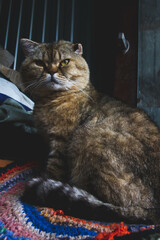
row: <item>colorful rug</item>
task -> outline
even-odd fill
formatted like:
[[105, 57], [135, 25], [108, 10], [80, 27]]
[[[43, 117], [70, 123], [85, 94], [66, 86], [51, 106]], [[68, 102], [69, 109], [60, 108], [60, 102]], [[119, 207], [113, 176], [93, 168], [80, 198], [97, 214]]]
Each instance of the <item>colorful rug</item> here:
[[[23, 164], [9, 161], [7, 162], [0, 160], [0, 239], [8, 240], [29, 240], [34, 239], [32, 240], [72, 239], [94, 239], [98, 240], [128, 239], [152, 239], [150, 238], [143, 238], [149, 234], [154, 234], [160, 232], [159, 226], [126, 225], [123, 223], [118, 224], [118, 223], [107, 224], [91, 221], [87, 221], [67, 216], [61, 210], [55, 211], [49, 208], [41, 208], [29, 205], [21, 201], [21, 196], [24, 190], [25, 184], [33, 175], [37, 164], [31, 162]], [[140, 235], [133, 235], [138, 232]]]

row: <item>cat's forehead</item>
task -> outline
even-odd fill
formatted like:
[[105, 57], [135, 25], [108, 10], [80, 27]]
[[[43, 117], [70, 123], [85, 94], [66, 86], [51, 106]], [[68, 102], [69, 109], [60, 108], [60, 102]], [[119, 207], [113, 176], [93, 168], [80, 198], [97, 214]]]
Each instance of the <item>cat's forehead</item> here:
[[52, 44], [47, 44], [40, 49], [39, 53], [39, 57], [41, 57], [44, 61], [57, 62], [62, 60], [66, 58], [70, 58], [72, 54], [72, 52], [71, 47], [66, 44], [54, 43]]
[[58, 43], [53, 44], [53, 56], [55, 59], [67, 57], [66, 56], [72, 55], [73, 52], [72, 45], [70, 42], [63, 41], [59, 41]]

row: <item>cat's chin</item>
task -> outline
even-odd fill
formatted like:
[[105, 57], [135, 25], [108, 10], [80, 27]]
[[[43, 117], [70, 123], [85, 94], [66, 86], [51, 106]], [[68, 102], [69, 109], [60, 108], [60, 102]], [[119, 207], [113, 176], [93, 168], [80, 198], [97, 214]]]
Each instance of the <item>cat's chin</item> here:
[[48, 81], [50, 82], [46, 82], [45, 86], [44, 84], [42, 88], [41, 85], [38, 90], [38, 94], [43, 95], [45, 95], [50, 92], [67, 91], [71, 89], [72, 88], [64, 84], [63, 85], [61, 84], [56, 83], [52, 81]]
[[55, 83], [51, 84], [50, 84], [49, 88], [51, 89], [49, 90], [58, 91], [66, 91], [70, 89], [69, 87], [60, 85]]

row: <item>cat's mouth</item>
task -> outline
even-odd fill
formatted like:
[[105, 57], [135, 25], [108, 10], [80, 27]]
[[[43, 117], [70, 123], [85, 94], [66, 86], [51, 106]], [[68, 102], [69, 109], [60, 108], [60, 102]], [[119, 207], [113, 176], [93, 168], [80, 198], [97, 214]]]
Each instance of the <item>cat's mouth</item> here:
[[71, 88], [71, 84], [68, 81], [64, 76], [59, 76], [58, 73], [56, 73], [52, 75], [51, 74], [47, 74], [46, 78], [47, 82], [47, 86], [51, 89], [53, 89], [55, 91], [62, 91], [69, 90]]
[[55, 75], [51, 75], [51, 82], [55, 83], [56, 84], [60, 84], [60, 82], [53, 76]]
[[47, 74], [46, 79], [48, 82], [49, 83], [51, 83], [61, 85], [61, 82], [58, 77], [57, 74]]

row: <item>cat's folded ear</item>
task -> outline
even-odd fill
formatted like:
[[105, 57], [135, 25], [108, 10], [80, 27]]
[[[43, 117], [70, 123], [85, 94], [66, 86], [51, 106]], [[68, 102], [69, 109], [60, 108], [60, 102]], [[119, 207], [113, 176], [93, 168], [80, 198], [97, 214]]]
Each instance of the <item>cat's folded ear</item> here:
[[24, 38], [23, 37], [20, 41], [22, 49], [25, 55], [27, 56], [35, 51], [35, 49], [38, 45], [39, 44], [31, 40]]
[[83, 53], [83, 49], [82, 44], [78, 43], [77, 43], [75, 44], [74, 45], [74, 52], [77, 54], [82, 55]]

